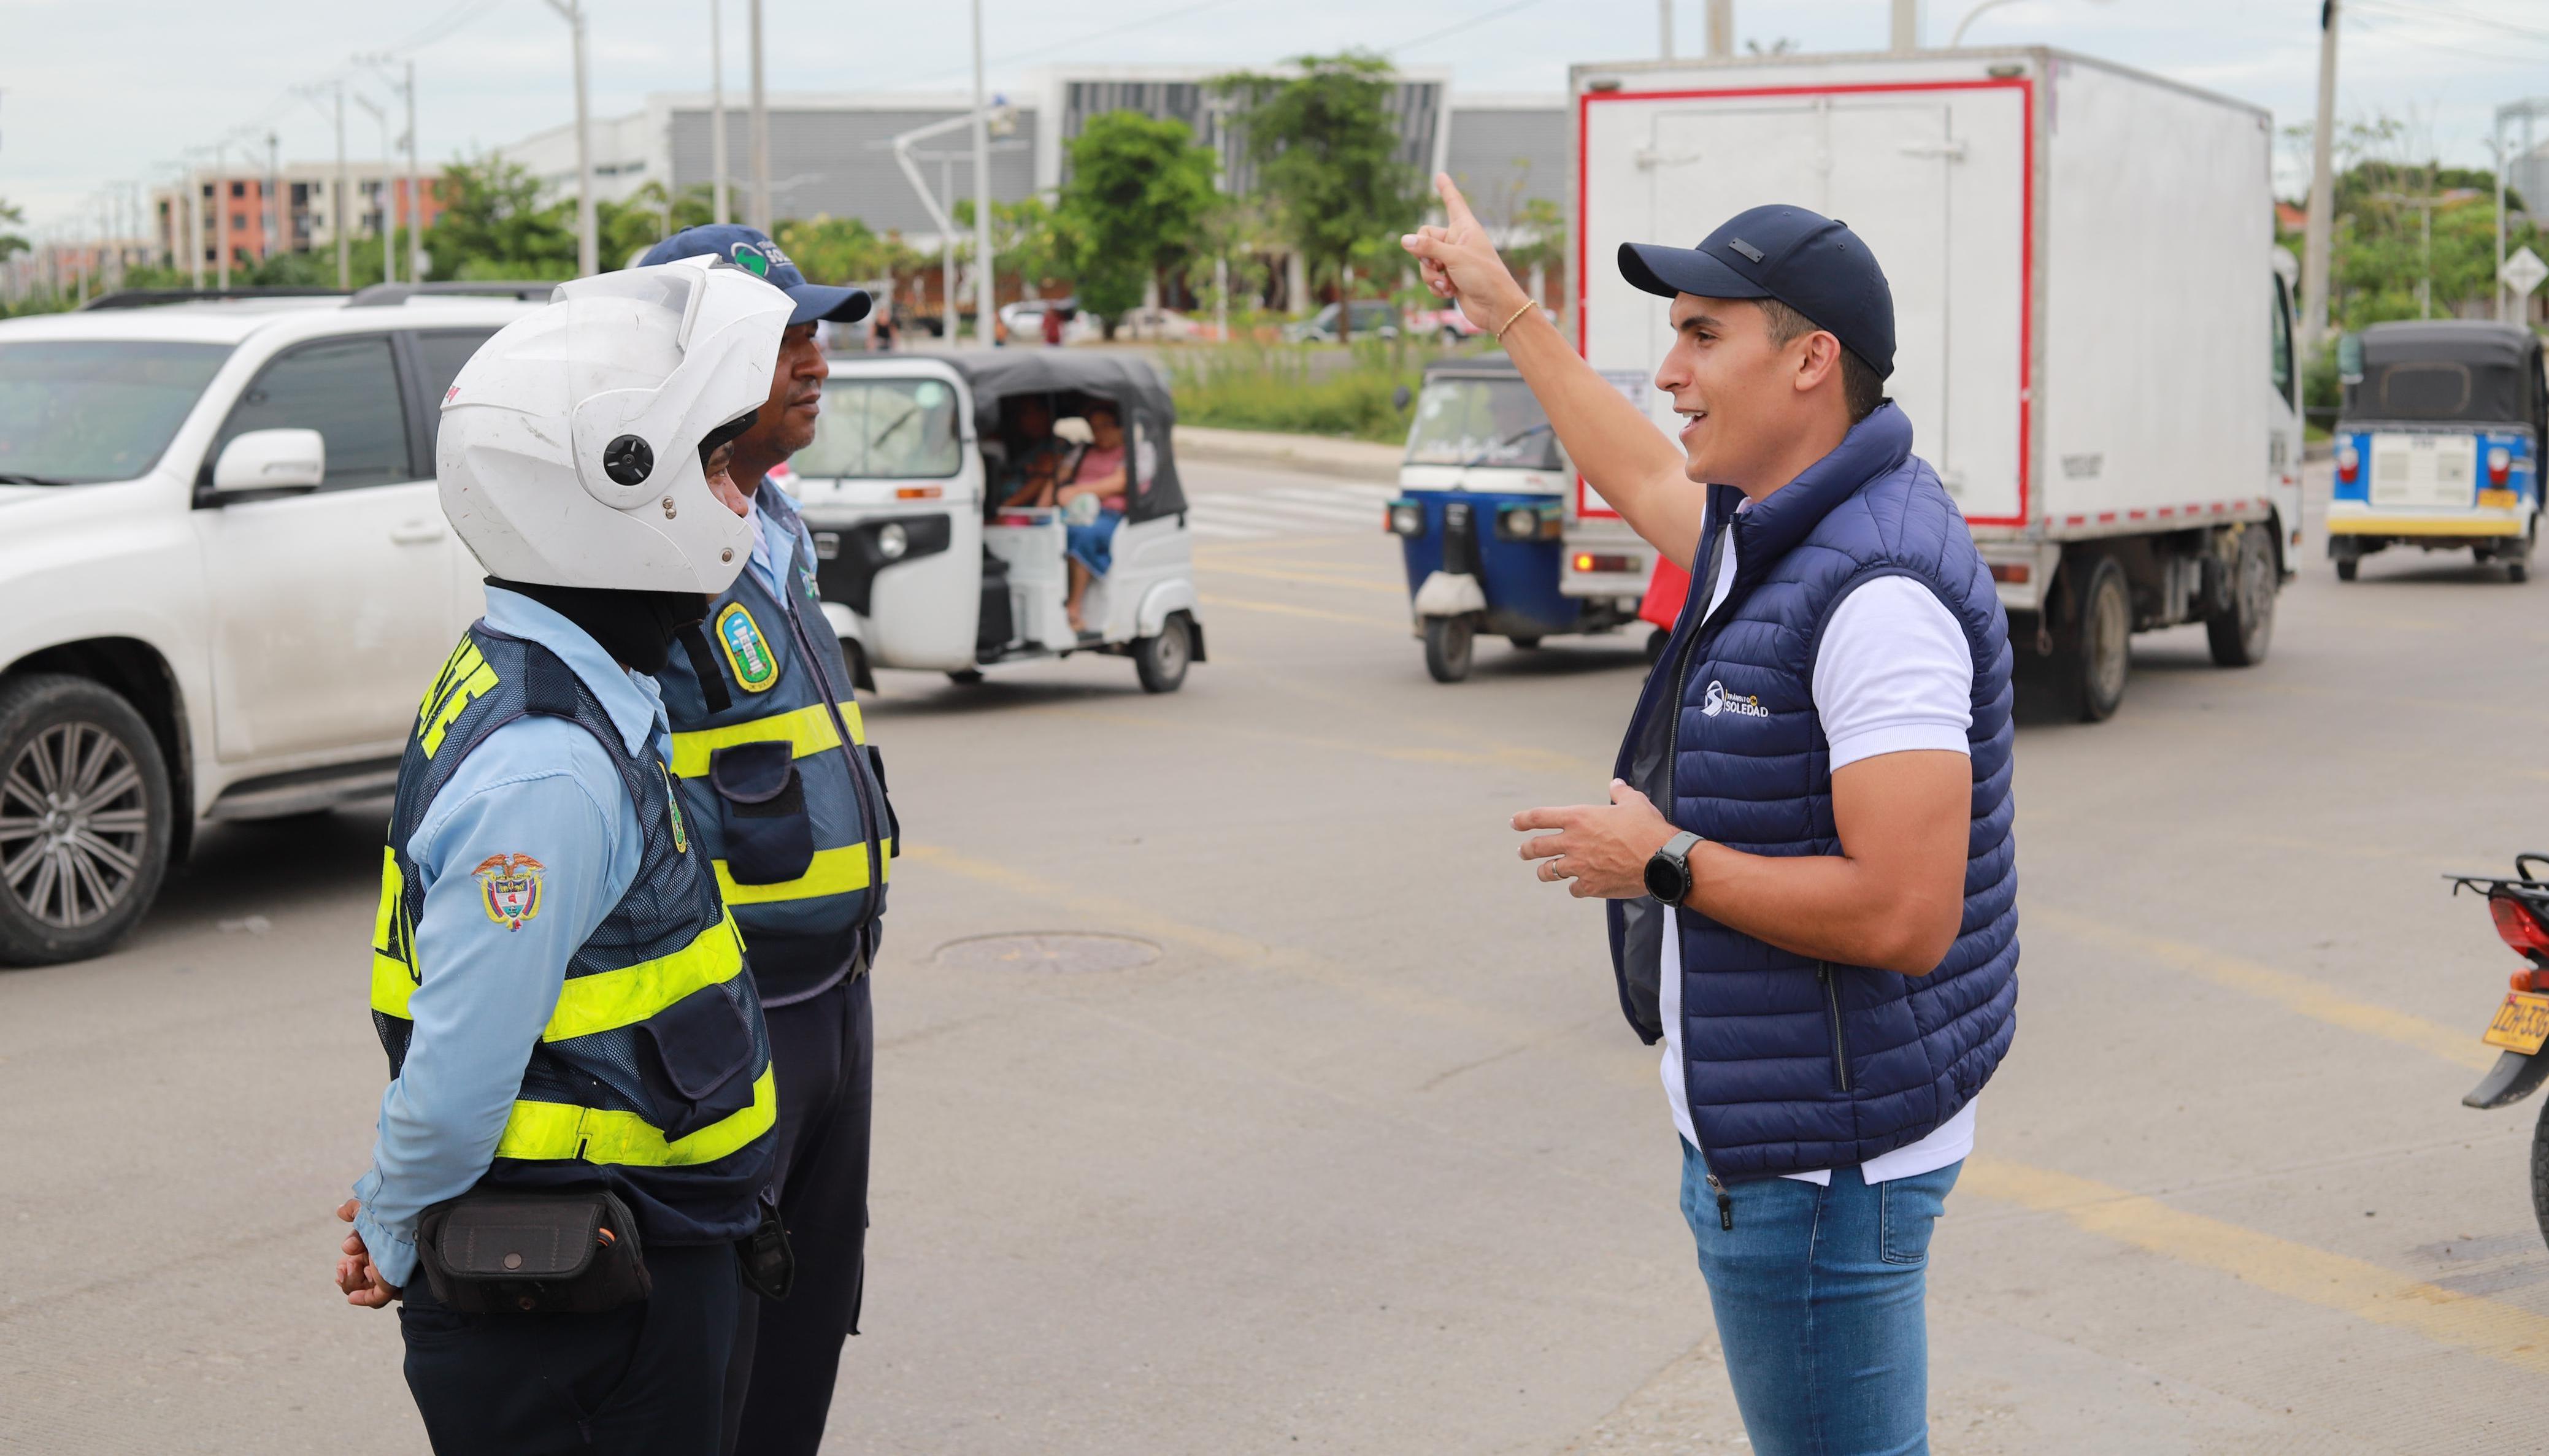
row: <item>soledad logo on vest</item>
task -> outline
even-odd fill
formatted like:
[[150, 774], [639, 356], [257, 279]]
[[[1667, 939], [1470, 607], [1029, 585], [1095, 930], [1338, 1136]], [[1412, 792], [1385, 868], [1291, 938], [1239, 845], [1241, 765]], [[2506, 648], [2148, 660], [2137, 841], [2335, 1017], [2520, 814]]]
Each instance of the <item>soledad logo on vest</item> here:
[[1727, 712], [1758, 717], [1767, 717], [1771, 715], [1755, 695], [1731, 694], [1724, 688], [1722, 682], [1713, 680], [1706, 688], [1702, 710], [1704, 716], [1715, 717]]
[[776, 684], [779, 675], [778, 663], [755, 620], [740, 601], [727, 605], [718, 615], [715, 631], [738, 684], [749, 693], [767, 691]]
[[541, 906], [544, 864], [527, 854], [495, 854], [482, 862], [472, 872], [482, 887], [482, 903], [491, 921], [516, 932], [535, 917]]

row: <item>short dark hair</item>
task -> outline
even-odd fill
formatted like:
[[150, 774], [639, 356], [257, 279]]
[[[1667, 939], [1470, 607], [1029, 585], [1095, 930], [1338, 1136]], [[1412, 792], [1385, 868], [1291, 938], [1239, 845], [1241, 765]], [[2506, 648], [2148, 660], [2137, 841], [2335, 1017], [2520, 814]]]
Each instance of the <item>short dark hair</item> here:
[[[1884, 402], [1883, 381], [1872, 367], [1847, 345], [1841, 345], [1841, 370], [1845, 403], [1852, 424], [1862, 420]], [[1754, 300], [1760, 310], [1773, 344], [1783, 345], [1818, 329], [1818, 325], [1790, 306], [1770, 297]]]

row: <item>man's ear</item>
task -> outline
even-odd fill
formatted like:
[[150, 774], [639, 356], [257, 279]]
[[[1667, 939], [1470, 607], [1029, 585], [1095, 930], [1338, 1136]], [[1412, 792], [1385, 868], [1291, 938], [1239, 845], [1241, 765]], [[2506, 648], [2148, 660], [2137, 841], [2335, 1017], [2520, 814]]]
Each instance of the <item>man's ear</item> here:
[[1836, 380], [1840, 372], [1841, 347], [1836, 336], [1824, 330], [1812, 330], [1797, 340], [1803, 346], [1799, 355], [1794, 378], [1794, 388], [1799, 394], [1809, 393], [1821, 387], [1828, 380]]

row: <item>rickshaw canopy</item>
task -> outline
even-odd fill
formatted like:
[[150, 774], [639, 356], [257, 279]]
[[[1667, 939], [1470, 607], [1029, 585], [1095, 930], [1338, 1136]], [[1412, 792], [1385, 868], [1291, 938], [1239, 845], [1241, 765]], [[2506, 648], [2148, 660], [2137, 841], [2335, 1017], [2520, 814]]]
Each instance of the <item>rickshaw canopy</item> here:
[[[1020, 396], [1079, 396], [1115, 403], [1136, 439], [1153, 447], [1153, 474], [1128, 495], [1126, 518], [1137, 521], [1175, 515], [1187, 508], [1175, 462], [1173, 435], [1175, 410], [1169, 386], [1157, 367], [1145, 359], [1118, 354], [1056, 349], [976, 349], [931, 356], [952, 367], [965, 378], [973, 395], [977, 431], [985, 440], [1000, 435], [1004, 401]], [[1068, 404], [1062, 413], [1077, 412]]]
[[2407, 421], [2524, 423], [2536, 431], [2549, 426], [2549, 381], [2544, 383], [2541, 340], [2528, 329], [2516, 324], [2457, 319], [2393, 321], [2371, 325], [2361, 333], [2362, 376], [2346, 386], [2344, 414], [2357, 419]]

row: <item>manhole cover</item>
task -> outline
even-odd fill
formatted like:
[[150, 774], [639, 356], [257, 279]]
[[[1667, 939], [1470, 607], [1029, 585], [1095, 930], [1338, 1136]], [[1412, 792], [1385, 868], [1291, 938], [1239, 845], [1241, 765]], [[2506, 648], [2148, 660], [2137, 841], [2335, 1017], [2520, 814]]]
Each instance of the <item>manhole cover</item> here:
[[935, 954], [937, 961], [967, 969], [1042, 972], [1078, 972], [1127, 969], [1150, 963], [1162, 955], [1158, 945], [1128, 936], [1088, 933], [1048, 932], [997, 935], [969, 938], [942, 945]]

